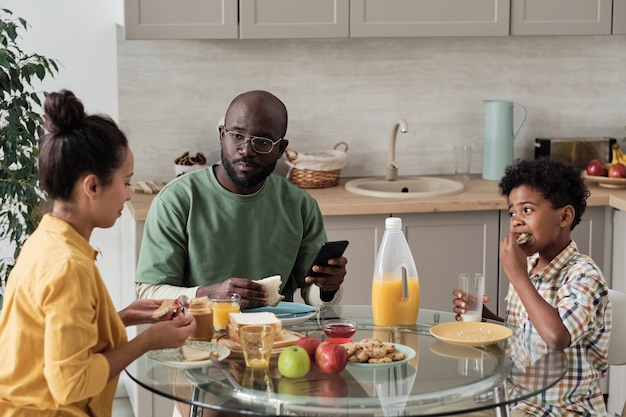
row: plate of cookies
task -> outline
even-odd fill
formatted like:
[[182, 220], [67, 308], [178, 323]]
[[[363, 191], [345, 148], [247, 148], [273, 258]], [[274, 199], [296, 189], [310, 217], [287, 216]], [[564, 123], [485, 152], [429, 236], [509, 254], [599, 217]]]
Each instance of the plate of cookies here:
[[350, 366], [365, 368], [383, 368], [396, 366], [408, 362], [416, 356], [415, 350], [407, 346], [395, 343], [383, 342], [377, 339], [363, 339], [361, 341], [343, 345], [346, 349], [348, 353], [348, 360], [347, 364]]

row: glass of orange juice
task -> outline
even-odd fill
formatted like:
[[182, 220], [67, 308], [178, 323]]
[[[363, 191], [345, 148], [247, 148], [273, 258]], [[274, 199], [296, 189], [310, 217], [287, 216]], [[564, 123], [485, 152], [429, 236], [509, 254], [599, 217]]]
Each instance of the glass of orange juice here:
[[223, 293], [217, 293], [209, 294], [209, 298], [211, 303], [211, 307], [213, 312], [213, 329], [217, 332], [222, 332], [227, 330], [229, 314], [231, 312], [236, 313], [240, 311], [241, 298], [239, 294], [228, 292]]

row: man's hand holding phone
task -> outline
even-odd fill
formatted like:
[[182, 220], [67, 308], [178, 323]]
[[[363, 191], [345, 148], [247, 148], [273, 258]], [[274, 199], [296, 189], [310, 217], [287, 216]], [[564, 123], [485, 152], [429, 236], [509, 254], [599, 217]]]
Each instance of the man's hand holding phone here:
[[318, 252], [310, 268], [305, 281], [318, 286], [322, 292], [322, 300], [329, 301], [324, 296], [324, 292], [329, 293], [331, 299], [344, 281], [346, 270], [347, 259], [342, 256], [349, 242], [344, 240], [324, 243]]

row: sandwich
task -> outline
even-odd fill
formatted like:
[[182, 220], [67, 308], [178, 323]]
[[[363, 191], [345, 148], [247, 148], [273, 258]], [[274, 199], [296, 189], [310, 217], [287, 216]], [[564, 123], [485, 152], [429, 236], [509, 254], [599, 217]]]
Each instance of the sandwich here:
[[259, 280], [254, 281], [264, 285], [268, 292], [268, 296], [266, 299], [268, 305], [275, 307], [285, 298], [280, 292], [282, 281], [280, 275], [275, 275]]
[[171, 311], [175, 310], [180, 307], [179, 302], [175, 299], [164, 299], [161, 304], [152, 314], [152, 318], [159, 318], [165, 315]]
[[528, 233], [522, 233], [518, 235], [516, 239], [516, 243], [519, 245], [523, 245], [524, 244], [529, 240], [530, 236]]
[[182, 346], [181, 345], [180, 350], [184, 361], [199, 361], [208, 360], [212, 358], [212, 352], [207, 350], [196, 348], [192, 346], [186, 344]]

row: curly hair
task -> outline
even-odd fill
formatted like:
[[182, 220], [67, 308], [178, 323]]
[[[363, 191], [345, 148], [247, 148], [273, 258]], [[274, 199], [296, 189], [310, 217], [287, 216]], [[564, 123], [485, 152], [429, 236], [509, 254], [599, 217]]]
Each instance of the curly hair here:
[[533, 160], [517, 160], [507, 167], [504, 175], [499, 184], [500, 193], [508, 198], [512, 190], [520, 186], [527, 186], [539, 192], [545, 199], [549, 201], [555, 209], [570, 205], [574, 208], [575, 212], [570, 230], [580, 223], [581, 218], [586, 208], [586, 201], [590, 194], [585, 184], [579, 169], [556, 159], [542, 158]]

